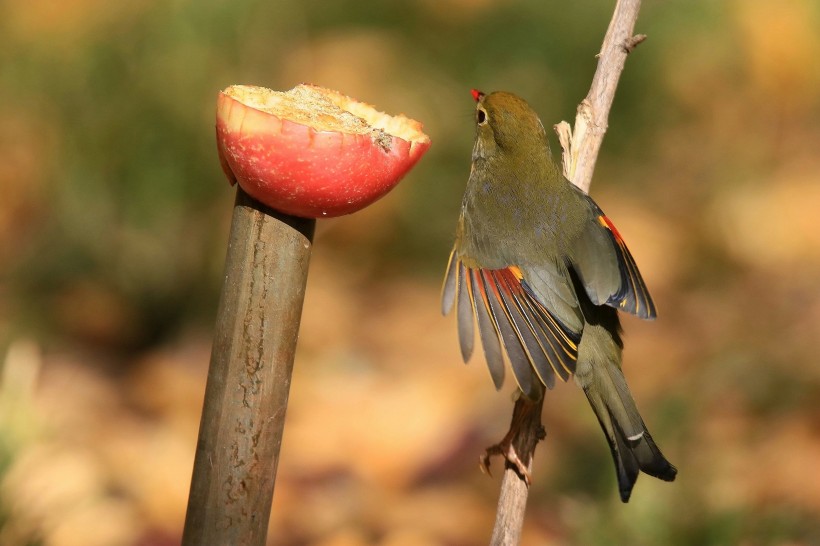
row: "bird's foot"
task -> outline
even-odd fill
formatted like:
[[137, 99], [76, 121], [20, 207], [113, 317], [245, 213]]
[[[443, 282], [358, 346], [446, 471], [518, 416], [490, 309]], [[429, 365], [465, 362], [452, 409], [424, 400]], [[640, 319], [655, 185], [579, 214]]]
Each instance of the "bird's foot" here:
[[[490, 461], [493, 456], [503, 456], [508, 465], [515, 470], [528, 487], [531, 483], [531, 476], [529, 467], [536, 443], [546, 438], [546, 432], [540, 421], [540, 412], [543, 399], [533, 402], [521, 398], [516, 401], [509, 430], [501, 441], [487, 448], [479, 461], [481, 470], [490, 476]], [[529, 461], [525, 463], [518, 454], [519, 449]]]
[[531, 476], [526, 464], [521, 460], [516, 451], [512, 441], [512, 434], [508, 433], [501, 442], [488, 447], [480, 458], [480, 467], [482, 471], [491, 476], [490, 468], [490, 464], [492, 456], [503, 456], [506, 461], [516, 470], [519, 475], [525, 482], [528, 487], [531, 483]]

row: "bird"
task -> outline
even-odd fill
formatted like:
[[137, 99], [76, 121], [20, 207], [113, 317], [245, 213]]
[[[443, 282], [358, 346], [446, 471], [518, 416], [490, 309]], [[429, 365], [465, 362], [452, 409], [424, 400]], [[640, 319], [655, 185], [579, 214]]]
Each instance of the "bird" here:
[[[656, 308], [635, 261], [617, 228], [591, 197], [570, 182], [552, 158], [546, 131], [536, 112], [520, 96], [502, 91], [487, 94], [474, 89], [475, 111], [475, 135], [471, 166], [442, 289], [442, 312], [446, 315], [456, 308], [458, 339], [463, 360], [467, 362], [473, 354], [476, 326], [493, 383], [500, 390], [508, 366], [520, 392], [527, 400], [538, 400], [560, 379], [565, 382], [571, 377], [584, 392], [605, 435], [614, 462], [621, 501], [628, 502], [640, 471], [665, 481], [674, 481], [678, 471], [659, 450], [639, 413], [622, 370], [622, 342], [619, 310], [650, 321], [656, 318]], [[490, 448], [505, 455], [528, 481], [529, 476], [511, 445], [512, 426], [501, 447]]]

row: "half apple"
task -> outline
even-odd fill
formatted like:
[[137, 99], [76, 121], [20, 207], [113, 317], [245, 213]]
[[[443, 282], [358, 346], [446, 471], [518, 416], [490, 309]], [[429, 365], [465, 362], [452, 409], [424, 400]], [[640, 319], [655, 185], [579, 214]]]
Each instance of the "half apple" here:
[[300, 85], [286, 92], [277, 92], [263, 87], [236, 85], [225, 89], [218, 95], [216, 131], [220, 162], [232, 185], [238, 182], [244, 191], [263, 204], [290, 215], [315, 218], [339, 216], [357, 211], [383, 196], [398, 183], [430, 146], [430, 138], [423, 133], [421, 124], [403, 115], [391, 116], [335, 91], [311, 85]]

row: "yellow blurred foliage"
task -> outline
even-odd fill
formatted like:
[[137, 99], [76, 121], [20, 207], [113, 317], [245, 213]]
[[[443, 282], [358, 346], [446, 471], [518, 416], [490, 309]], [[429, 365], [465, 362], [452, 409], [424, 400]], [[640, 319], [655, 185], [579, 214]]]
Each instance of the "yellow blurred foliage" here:
[[820, 36], [817, 31], [820, 26], [820, 17], [816, 3], [810, 0], [791, 0], [786, 4], [777, 0], [756, 0], [752, 1], [734, 0], [731, 4], [741, 38], [739, 50], [752, 85], [759, 90], [770, 100], [778, 102], [785, 111], [801, 112], [817, 99], [817, 90], [820, 83]]

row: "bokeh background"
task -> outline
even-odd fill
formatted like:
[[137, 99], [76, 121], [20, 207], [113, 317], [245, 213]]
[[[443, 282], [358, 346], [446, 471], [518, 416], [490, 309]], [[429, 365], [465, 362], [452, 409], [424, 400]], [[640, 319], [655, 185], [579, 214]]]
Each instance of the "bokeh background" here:
[[[574, 118], [575, 107], [586, 93], [614, 1], [458, 0], [370, 1], [352, 0], [140, 0], [2, 0], [0, 12], [0, 545], [165, 546], [180, 542], [234, 192], [220, 172], [213, 141], [216, 91], [236, 82], [286, 89], [302, 81], [323, 85], [422, 121], [434, 143], [428, 154], [395, 191], [359, 215], [319, 222], [271, 519], [270, 545], [486, 545], [492, 527], [499, 482], [478, 472], [478, 454], [507, 430], [513, 386], [496, 393], [481, 360], [460, 364], [454, 319], [439, 316], [439, 288], [469, 167], [473, 106], [469, 88], [513, 90], [530, 101], [548, 125]], [[523, 544], [820, 545], [820, 370], [816, 348], [820, 326], [820, 3], [812, 0], [645, 0], [637, 30], [650, 36], [627, 60], [591, 192], [624, 233], [658, 304], [661, 317], [652, 324], [626, 318], [625, 372], [655, 439], [681, 472], [673, 485], [642, 476], [628, 505], [619, 503], [609, 451], [586, 400], [574, 384], [560, 385], [548, 395], [543, 418], [549, 435], [537, 452]]]

